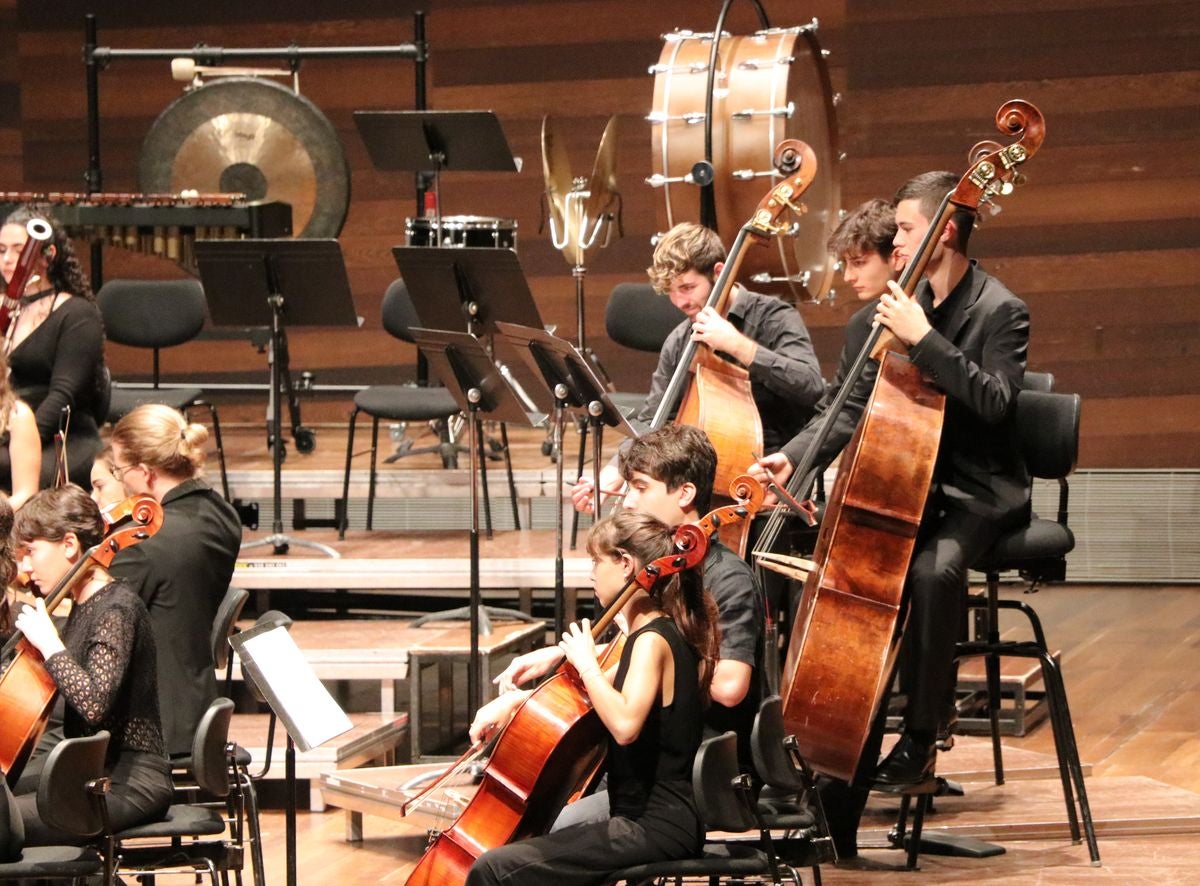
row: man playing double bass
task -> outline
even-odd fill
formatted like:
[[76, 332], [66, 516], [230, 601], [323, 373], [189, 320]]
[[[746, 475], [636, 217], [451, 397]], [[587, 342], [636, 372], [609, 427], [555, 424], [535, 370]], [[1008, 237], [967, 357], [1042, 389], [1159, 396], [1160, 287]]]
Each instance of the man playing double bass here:
[[[852, 788], [831, 803], [831, 826], [841, 855], [855, 854], [854, 834], [869, 789], [898, 791], [933, 774], [936, 735], [953, 708], [954, 652], [960, 628], [968, 569], [1001, 533], [1029, 516], [1029, 476], [1010, 438], [1013, 413], [1026, 362], [1029, 327], [1028, 307], [966, 255], [974, 214], [959, 209], [940, 235], [924, 276], [911, 298], [894, 282], [879, 301], [874, 317], [908, 348], [908, 356], [933, 386], [946, 394], [946, 412], [931, 489], [906, 580], [908, 615], [905, 653], [910, 680], [903, 735], [889, 756], [876, 767], [885, 717], [881, 711], [866, 742]], [[944, 196], [959, 182], [950, 172], [929, 172], [904, 183], [894, 199], [896, 218], [895, 253], [902, 264], [912, 259]], [[781, 452], [762, 460], [781, 483], [789, 477], [816, 432], [820, 419], [814, 419]], [[848, 443], [858, 418], [839, 415], [818, 459], [825, 465]], [[756, 465], [750, 473], [765, 473]]]

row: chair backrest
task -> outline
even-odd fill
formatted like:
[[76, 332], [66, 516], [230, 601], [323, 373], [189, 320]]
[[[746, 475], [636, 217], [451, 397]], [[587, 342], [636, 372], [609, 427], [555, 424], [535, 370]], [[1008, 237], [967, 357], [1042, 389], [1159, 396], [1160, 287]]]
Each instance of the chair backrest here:
[[787, 733], [781, 711], [781, 697], [773, 694], [762, 701], [754, 722], [751, 735], [751, 750], [753, 763], [759, 776], [765, 784], [788, 791], [799, 792], [807, 787], [803, 773], [796, 768], [785, 746]]
[[103, 832], [103, 820], [99, 798], [91, 794], [86, 787], [87, 783], [104, 775], [105, 759], [110, 733], [103, 730], [91, 736], [62, 740], [50, 750], [40, 778], [37, 795], [38, 814], [46, 824], [56, 829], [82, 837], [94, 836]]
[[1018, 393], [1015, 423], [1017, 442], [1031, 476], [1048, 479], [1061, 479], [1070, 474], [1076, 465], [1078, 454], [1081, 399], [1079, 395], [1023, 390]]
[[1022, 389], [1027, 390], [1045, 392], [1049, 392], [1053, 391], [1055, 380], [1053, 373], [1026, 371], [1022, 383]]
[[200, 283], [193, 279], [150, 281], [115, 279], [105, 283], [97, 294], [97, 303], [102, 315], [108, 340], [127, 346], [158, 349], [178, 345], [195, 338], [203, 326], [206, 310], [205, 296]]
[[230, 699], [221, 697], [214, 700], [202, 717], [193, 739], [191, 762], [192, 774], [200, 788], [217, 798], [226, 796], [230, 789], [226, 748], [234, 705]]
[[213, 623], [210, 641], [214, 664], [217, 669], [225, 668], [228, 664], [231, 652], [228, 640], [232, 633], [235, 624], [248, 600], [249, 594], [247, 590], [230, 586], [227, 591], [219, 607]]
[[742, 832], [755, 827], [755, 820], [747, 802], [738, 792], [734, 782], [740, 778], [737, 756], [737, 734], [731, 731], [702, 741], [693, 765], [693, 791], [700, 817], [707, 830]]
[[0, 863], [14, 860], [20, 857], [24, 842], [24, 829], [21, 814], [5, 778], [0, 777]]
[[659, 352], [668, 336], [686, 317], [667, 297], [657, 294], [649, 284], [622, 283], [614, 287], [607, 303], [605, 316], [606, 330], [609, 337], [619, 344], [642, 351]]
[[402, 279], [396, 279], [390, 284], [385, 292], [382, 305], [382, 325], [389, 334], [406, 342], [413, 343], [414, 339], [409, 331], [412, 327], [420, 327], [420, 322], [407, 287]]

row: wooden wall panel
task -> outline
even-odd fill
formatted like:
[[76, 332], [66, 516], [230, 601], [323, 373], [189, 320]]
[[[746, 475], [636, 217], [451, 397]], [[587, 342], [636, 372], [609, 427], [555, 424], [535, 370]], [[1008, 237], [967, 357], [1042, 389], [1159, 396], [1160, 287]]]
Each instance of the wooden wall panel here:
[[[818, 16], [839, 106], [844, 206], [891, 192], [908, 176], [933, 168], [961, 169], [969, 145], [995, 135], [990, 117], [1003, 100], [1020, 96], [1036, 102], [1047, 117], [1047, 143], [1025, 170], [1030, 181], [975, 233], [973, 248], [982, 262], [1028, 301], [1032, 312], [1031, 368], [1055, 372], [1061, 388], [1085, 395], [1082, 465], [1089, 467], [1200, 467], [1200, 385], [1192, 368], [1200, 323], [1200, 221], [1200, 4], [1143, 0], [997, 0], [984, 6], [929, 0], [818, 0], [803, 4], [763, 0], [776, 25], [793, 25]], [[622, 387], [643, 387], [654, 356], [629, 353], [603, 337], [603, 303], [613, 284], [642, 278], [656, 226], [656, 194], [642, 183], [649, 170], [652, 79], [644, 70], [658, 58], [661, 34], [679, 27], [710, 31], [721, 4], [676, 0], [647, 4], [638, 0], [429, 0], [430, 107], [494, 109], [525, 168], [519, 175], [448, 173], [443, 180], [443, 211], [516, 218], [523, 264], [544, 319], [569, 336], [575, 332], [574, 286], [566, 263], [538, 230], [540, 194], [540, 120], [548, 112], [560, 122], [575, 172], [586, 174], [608, 115], [620, 116], [619, 180], [624, 200], [625, 238], [593, 256], [586, 281], [588, 336]], [[286, 45], [377, 44], [410, 39], [412, 3], [339, 2], [335, 17], [317, 0], [275, 4], [212, 2], [178, 12], [161, 5], [69, 0], [53, 4], [0, 0], [0, 188], [78, 189], [85, 162], [83, 69], [79, 59], [84, 11], [97, 13], [102, 44], [121, 47]], [[352, 202], [341, 241], [364, 329], [293, 335], [293, 365], [316, 370], [321, 381], [382, 380], [411, 372], [412, 350], [391, 339], [379, 328], [379, 298], [395, 274], [389, 247], [401, 242], [413, 199], [411, 175], [373, 170], [350, 117], [355, 108], [411, 108], [412, 64], [401, 61], [306, 62], [301, 87], [338, 129], [352, 168]], [[179, 93], [164, 64], [121, 62], [101, 75], [105, 187], [131, 190], [142, 138], [156, 115]], [[263, 373], [262, 358], [241, 342], [186, 346], [164, 357], [166, 372], [179, 374], [219, 364], [231, 373]], [[831, 373], [841, 342], [841, 327], [857, 305], [845, 293], [833, 301], [800, 306], [825, 368]], [[108, 273], [155, 277], [178, 273], [159, 262], [109, 251]], [[757, 26], [751, 4], [734, 4], [727, 28], [741, 34]], [[111, 347], [116, 372], [145, 371], [144, 355]]]

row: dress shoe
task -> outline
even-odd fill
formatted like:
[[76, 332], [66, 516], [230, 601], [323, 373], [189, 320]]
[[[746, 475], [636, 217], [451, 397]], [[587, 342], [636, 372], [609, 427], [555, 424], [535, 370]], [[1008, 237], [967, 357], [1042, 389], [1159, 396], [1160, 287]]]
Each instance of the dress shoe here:
[[936, 745], [933, 739], [918, 738], [909, 733], [905, 733], [877, 769], [873, 786], [874, 790], [898, 793], [916, 786], [933, 777], [936, 756]]

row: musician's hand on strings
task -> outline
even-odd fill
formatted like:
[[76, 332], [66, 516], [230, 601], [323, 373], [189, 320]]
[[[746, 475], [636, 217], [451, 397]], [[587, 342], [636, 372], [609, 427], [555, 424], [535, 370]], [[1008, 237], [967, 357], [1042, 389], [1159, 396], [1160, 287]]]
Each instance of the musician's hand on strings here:
[[64, 651], [65, 647], [54, 624], [46, 610], [44, 599], [38, 598], [34, 604], [24, 606], [15, 621], [15, 626], [41, 654], [44, 659], [48, 659], [57, 652]]
[[924, 310], [914, 297], [910, 297], [895, 281], [888, 281], [888, 291], [882, 295], [877, 306], [875, 320], [891, 331], [901, 342], [910, 347], [920, 341], [932, 328]]
[[596, 648], [592, 637], [590, 620], [585, 618], [580, 622], [571, 624], [563, 634], [558, 647], [583, 678], [589, 671], [600, 671]]
[[770, 489], [770, 484], [784, 486], [794, 471], [794, 467], [783, 452], [777, 452], [762, 457], [758, 459], [746, 469], [746, 473], [768, 488], [763, 502], [763, 506], [771, 506], [778, 503], [778, 496]]
[[556, 646], [548, 646], [518, 656], [512, 660], [506, 669], [494, 678], [493, 682], [502, 693], [508, 692], [523, 684], [537, 679], [548, 673], [562, 658], [562, 651]]
[[496, 730], [506, 725], [511, 719], [517, 708], [529, 695], [528, 691], [514, 690], [505, 693], [482, 706], [477, 713], [469, 729], [469, 734], [472, 744], [477, 744], [491, 736]]
[[741, 333], [726, 319], [719, 314], [711, 307], [706, 306], [694, 317], [692, 329], [692, 339], [707, 345], [715, 350], [728, 354], [743, 365], [748, 366], [753, 360], [757, 350], [757, 344], [751, 339]]

